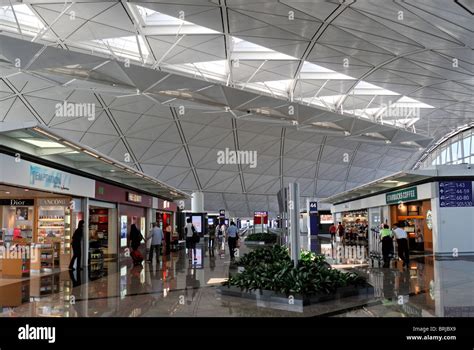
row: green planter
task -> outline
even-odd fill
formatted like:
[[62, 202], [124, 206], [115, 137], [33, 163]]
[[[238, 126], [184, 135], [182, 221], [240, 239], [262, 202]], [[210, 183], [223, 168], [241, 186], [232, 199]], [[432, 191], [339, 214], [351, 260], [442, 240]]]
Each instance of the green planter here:
[[286, 295], [269, 290], [244, 290], [240, 288], [232, 286], [221, 286], [217, 288], [218, 291], [221, 295], [226, 296], [238, 297], [257, 301], [259, 306], [260, 306], [297, 312], [303, 312], [303, 307], [329, 301], [334, 301], [341, 300], [348, 297], [356, 297], [361, 300], [370, 299], [374, 297], [374, 288], [368, 284], [357, 286], [342, 287], [333, 294], [323, 294], [305, 295], [297, 294], [291, 295], [293, 299]]

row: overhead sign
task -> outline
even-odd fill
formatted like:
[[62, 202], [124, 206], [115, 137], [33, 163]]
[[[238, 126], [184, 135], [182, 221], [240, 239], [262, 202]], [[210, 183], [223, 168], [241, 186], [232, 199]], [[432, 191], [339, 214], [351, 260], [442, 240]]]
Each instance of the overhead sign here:
[[409, 188], [408, 188], [396, 191], [390, 192], [386, 194], [386, 203], [389, 204], [397, 204], [403, 202], [411, 201], [416, 200], [418, 199], [417, 194], [417, 188], [415, 187], [411, 187]]
[[473, 187], [471, 181], [439, 181], [439, 195], [440, 207], [473, 207]]
[[129, 202], [138, 203], [142, 203], [142, 196], [134, 193], [128, 192], [127, 193], [127, 199]]
[[16, 158], [8, 155], [0, 154], [0, 182], [11, 185], [33, 189], [37, 189], [60, 194], [76, 195], [82, 197], [95, 198], [95, 180], [87, 178], [49, 167], [33, 163], [26, 160], [16, 161]]
[[254, 214], [254, 224], [268, 224], [268, 212], [266, 211], [255, 211]]
[[63, 190], [69, 190], [70, 183], [71, 179], [71, 174], [68, 174], [61, 171], [36, 165], [30, 164], [30, 185], [35, 186], [40, 186], [46, 188], [58, 189]]
[[34, 204], [34, 199], [0, 199], [0, 205], [13, 206], [33, 206]]
[[320, 217], [320, 223], [323, 224], [333, 224], [334, 222], [333, 215], [329, 214], [321, 214]]
[[69, 206], [70, 204], [70, 199], [68, 198], [48, 198], [46, 199], [39, 199], [38, 203], [40, 207], [41, 206]]
[[319, 222], [318, 213], [318, 203], [315, 201], [309, 201], [307, 205], [308, 205], [309, 221], [309, 229], [310, 235], [314, 235], [313, 236], [318, 234], [318, 226]]

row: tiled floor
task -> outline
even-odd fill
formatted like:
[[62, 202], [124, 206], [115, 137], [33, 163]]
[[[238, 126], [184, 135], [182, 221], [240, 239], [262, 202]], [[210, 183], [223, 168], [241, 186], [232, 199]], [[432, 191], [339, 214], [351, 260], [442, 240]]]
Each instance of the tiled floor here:
[[294, 311], [277, 309], [279, 305], [221, 295], [216, 286], [229, 275], [229, 254], [210, 256], [203, 243], [198, 251], [199, 258], [196, 264], [188, 262], [184, 249], [165, 256], [159, 265], [146, 263], [134, 268], [130, 261], [106, 263], [106, 269], [100, 273], [85, 271], [65, 271], [24, 281], [16, 281], [7, 285], [0, 283], [0, 316], [7, 316], [93, 317], [120, 316], [162, 317], [167, 316], [198, 316], [207, 317], [226, 316], [235, 317], [246, 316], [273, 317], [296, 316], [328, 316], [347, 317], [474, 316], [474, 258], [462, 258], [437, 260], [430, 256], [422, 256], [412, 259], [409, 271], [400, 266], [387, 269], [357, 266], [353, 269], [366, 276], [374, 288], [374, 295], [368, 298], [352, 297], [307, 306], [299, 310], [289, 307]]

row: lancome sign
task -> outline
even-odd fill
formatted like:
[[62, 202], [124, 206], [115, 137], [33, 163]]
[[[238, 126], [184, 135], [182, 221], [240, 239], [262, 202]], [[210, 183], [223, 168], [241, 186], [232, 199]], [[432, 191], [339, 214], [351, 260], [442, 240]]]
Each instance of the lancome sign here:
[[70, 200], [71, 199], [65, 198], [48, 198], [46, 199], [40, 199], [39, 201], [39, 205], [42, 206], [69, 206]]

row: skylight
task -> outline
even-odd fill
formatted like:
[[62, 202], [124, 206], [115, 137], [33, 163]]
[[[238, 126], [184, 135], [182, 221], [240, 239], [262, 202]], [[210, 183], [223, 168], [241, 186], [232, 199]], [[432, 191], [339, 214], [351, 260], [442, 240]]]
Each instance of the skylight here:
[[335, 105], [346, 95], [333, 95], [329, 96], [320, 96], [319, 99], [331, 105]]
[[[138, 45], [140, 42], [140, 47], [143, 58], [146, 62], [149, 52], [141, 36], [129, 36], [127, 37], [123, 37], [104, 39], [93, 40], [92, 42], [100, 49], [113, 55], [134, 59], [140, 59], [140, 51]], [[136, 42], [138, 37], [138, 43]]]
[[26, 4], [15, 4], [13, 6], [13, 11], [11, 6], [0, 6], [0, 28], [10, 31], [18, 32], [18, 26], [15, 17], [15, 14], [21, 27], [22, 34], [30, 35], [34, 35], [44, 28], [43, 24], [33, 12]]
[[402, 97], [396, 101], [397, 102], [391, 105], [394, 107], [405, 107], [424, 108], [436, 108], [432, 106], [424, 103], [412, 98], [405, 96]]
[[245, 59], [250, 60], [254, 59], [259, 60], [265, 59], [272, 60], [298, 60], [296, 57], [290, 56], [276, 51], [272, 49], [261, 46], [241, 39], [236, 37], [232, 37], [233, 49], [233, 59]]
[[[156, 27], [153, 29], [159, 28], [162, 34], [216, 34], [220, 33], [210, 28], [205, 27], [186, 21], [185, 12], [176, 11], [176, 17], [170, 16], [136, 4], [135, 7], [140, 15], [145, 27]], [[134, 5], [129, 4], [130, 6]]]
[[59, 143], [57, 143], [53, 141], [43, 140], [27, 138], [24, 138], [20, 140], [27, 143], [28, 143], [41, 148], [65, 148], [67, 147]]
[[306, 98], [301, 98], [298, 100], [305, 104], [310, 105], [314, 105], [324, 107], [326, 107], [326, 105], [320, 101], [317, 97], [304, 97]]
[[217, 80], [221, 81], [226, 79], [228, 73], [227, 62], [226, 60], [215, 60], [217, 61], [198, 62], [194, 63], [190, 63], [175, 65], [167, 65], [167, 67], [195, 75], [195, 76], [200, 77], [205, 79], [208, 78]]
[[246, 87], [249, 87], [257, 90], [266, 92], [272, 94], [283, 96], [287, 96], [290, 85], [292, 81], [290, 78], [286, 80], [267, 81], [263, 82], [257, 82], [245, 84]]
[[323, 67], [309, 62], [305, 61], [301, 70], [299, 78], [302, 79], [311, 79], [332, 80], [354, 80], [354, 78]]
[[356, 95], [400, 95], [400, 94], [377, 86], [368, 82], [360, 81], [356, 86], [353, 91], [353, 94]]

